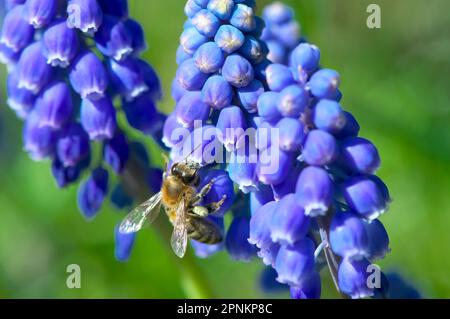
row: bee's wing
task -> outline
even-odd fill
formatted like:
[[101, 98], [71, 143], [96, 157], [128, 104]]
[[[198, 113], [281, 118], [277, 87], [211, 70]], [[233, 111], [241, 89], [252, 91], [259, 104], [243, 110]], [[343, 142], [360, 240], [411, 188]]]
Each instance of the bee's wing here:
[[187, 240], [188, 238], [187, 233], [186, 216], [186, 212], [187, 208], [185, 199], [182, 197], [177, 207], [176, 215], [174, 223], [174, 228], [171, 240], [171, 245], [173, 250], [178, 257], [183, 258], [185, 254], [187, 245]]
[[130, 212], [125, 218], [122, 222], [119, 227], [119, 231], [124, 234], [134, 233], [139, 231], [143, 227], [146, 222], [151, 223], [158, 217], [161, 207], [161, 202], [162, 196], [161, 191], [152, 197], [147, 201], [143, 203]]

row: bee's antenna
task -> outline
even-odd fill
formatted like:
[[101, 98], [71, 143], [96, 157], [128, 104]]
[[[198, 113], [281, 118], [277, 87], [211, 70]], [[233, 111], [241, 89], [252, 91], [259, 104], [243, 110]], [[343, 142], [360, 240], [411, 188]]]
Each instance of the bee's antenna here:
[[188, 156], [189, 157], [197, 150], [204, 145], [202, 144], [200, 144], [194, 148], [185, 158], [184, 160], [187, 164], [188, 160]]

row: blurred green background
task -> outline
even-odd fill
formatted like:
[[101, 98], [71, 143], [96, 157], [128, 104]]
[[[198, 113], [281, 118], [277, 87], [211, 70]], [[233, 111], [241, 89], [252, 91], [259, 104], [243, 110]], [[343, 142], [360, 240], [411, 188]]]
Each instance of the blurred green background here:
[[[341, 0], [286, 0], [285, 3], [294, 7], [304, 35], [321, 48], [324, 66], [338, 70], [343, 78], [344, 107], [353, 112], [362, 125], [362, 135], [376, 142], [383, 159], [383, 166], [379, 173], [388, 185], [394, 200], [390, 212], [382, 218], [390, 234], [392, 251], [380, 265], [385, 270], [395, 270], [414, 283], [426, 297], [450, 298], [450, 23], [450, 2], [446, 0]], [[113, 255], [113, 227], [123, 216], [107, 205], [94, 221], [86, 222], [76, 208], [76, 187], [62, 192], [57, 189], [52, 179], [48, 163], [33, 163], [21, 149], [21, 124], [5, 104], [5, 68], [1, 66], [0, 151], [0, 298], [112, 298], [185, 298], [180, 282], [180, 274], [169, 251], [162, 245], [159, 237], [151, 230], [140, 233], [130, 262], [126, 264], [116, 262]], [[149, 46], [144, 58], [152, 63], [162, 77], [166, 96], [161, 108], [168, 113], [174, 107], [169, 95], [170, 83], [175, 73], [175, 53], [182, 28], [184, 0], [130, 0], [131, 16], [144, 25]], [[262, 267], [259, 261], [248, 264], [233, 262], [224, 252], [207, 260], [196, 260], [204, 277], [212, 286], [217, 297], [234, 298], [286, 297], [286, 295], [265, 295], [258, 286], [258, 276]], [[366, 26], [366, 9], [369, 3], [378, 3], [382, 9], [382, 30], [369, 30]], [[66, 286], [66, 266], [73, 263], [81, 265], [82, 289], [69, 290]], [[336, 297], [329, 279], [324, 282], [324, 297]], [[260, 9], [271, 1], [257, 0]]]

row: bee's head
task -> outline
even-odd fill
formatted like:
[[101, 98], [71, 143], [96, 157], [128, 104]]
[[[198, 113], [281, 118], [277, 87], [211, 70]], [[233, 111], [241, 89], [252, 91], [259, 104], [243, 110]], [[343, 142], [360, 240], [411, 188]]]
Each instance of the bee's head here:
[[180, 162], [181, 163], [176, 163], [172, 166], [171, 170], [171, 174], [182, 180], [183, 183], [190, 185], [194, 185], [194, 186], [198, 185], [199, 181], [198, 168], [188, 163]]

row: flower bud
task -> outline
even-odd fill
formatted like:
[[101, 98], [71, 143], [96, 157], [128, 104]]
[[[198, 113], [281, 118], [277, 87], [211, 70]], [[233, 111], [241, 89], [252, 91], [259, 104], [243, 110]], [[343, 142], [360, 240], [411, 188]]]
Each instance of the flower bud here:
[[338, 153], [338, 147], [335, 138], [330, 134], [324, 131], [320, 130], [313, 130], [306, 137], [301, 157], [304, 161], [310, 165], [321, 166], [328, 165], [332, 163], [336, 158]]
[[119, 229], [119, 225], [118, 224], [115, 228], [115, 257], [118, 261], [122, 262], [126, 262], [129, 260], [132, 250], [133, 249], [136, 237], [136, 233], [125, 234], [121, 233]]
[[33, 111], [27, 119], [23, 130], [24, 150], [29, 154], [30, 158], [36, 161], [39, 161], [52, 156], [54, 153], [55, 145], [57, 137], [57, 132], [49, 127], [43, 127], [39, 125], [39, 121], [34, 112]]
[[208, 78], [208, 75], [200, 71], [196, 65], [193, 59], [188, 59], [181, 64], [178, 69], [176, 76], [177, 80], [181, 86], [185, 89], [190, 91], [201, 90]]
[[277, 281], [292, 286], [301, 286], [304, 280], [313, 274], [314, 268], [314, 255], [315, 249], [314, 242], [307, 237], [306, 237], [291, 246], [281, 246], [278, 254], [276, 258], [275, 267], [274, 267], [278, 274]]
[[50, 80], [53, 75], [53, 70], [51, 66], [47, 64], [46, 58], [42, 55], [42, 46], [41, 42], [35, 42], [27, 47], [22, 53], [17, 66], [18, 78], [18, 88], [28, 90], [37, 95], [41, 90]]
[[199, 70], [205, 73], [214, 73], [220, 70], [223, 65], [225, 59], [223, 51], [219, 48], [215, 42], [207, 42], [198, 48], [193, 57], [195, 64]]
[[322, 69], [313, 74], [308, 84], [311, 90], [312, 95], [320, 99], [325, 99], [333, 97], [339, 87], [340, 83], [340, 76], [336, 71], [328, 69]]
[[184, 127], [192, 128], [197, 120], [203, 122], [207, 120], [210, 114], [210, 107], [206, 103], [202, 102], [201, 96], [201, 92], [189, 92], [183, 96], [177, 104], [176, 108], [175, 113], [177, 117], [177, 121]]
[[349, 138], [343, 141], [341, 145], [342, 153], [342, 159], [347, 167], [349, 167], [351, 171], [355, 173], [368, 174], [374, 174], [379, 167], [381, 161], [379, 156], [378, 151], [374, 145], [369, 141], [365, 139], [356, 137], [354, 138]]
[[254, 18], [254, 11], [251, 7], [244, 4], [238, 3], [235, 7], [230, 20], [230, 24], [234, 26], [244, 32], [250, 32], [254, 30], [256, 26], [256, 22]]
[[102, 23], [95, 35], [95, 39], [98, 50], [106, 56], [118, 61], [122, 61], [133, 52], [132, 41], [132, 37], [133, 35], [124, 22], [113, 16], [105, 15]]
[[221, 144], [217, 137], [217, 131], [215, 127], [211, 125], [204, 125], [194, 129], [188, 136], [184, 138], [184, 142], [181, 146], [177, 145], [177, 147], [172, 149], [172, 153], [171, 155], [174, 162], [178, 162], [186, 160], [186, 159], [204, 166], [210, 164], [217, 163], [217, 157], [221, 154], [215, 154]]
[[290, 118], [282, 118], [278, 123], [276, 127], [279, 131], [279, 144], [280, 150], [287, 152], [295, 152], [300, 151], [305, 134], [304, 131], [304, 127], [302, 123], [298, 119]]
[[109, 69], [112, 83], [114, 88], [129, 101], [133, 100], [150, 89], [145, 81], [142, 65], [137, 59], [133, 58], [129, 58], [125, 60], [120, 62], [112, 60], [109, 61]]
[[220, 19], [223, 20], [228, 20], [231, 16], [232, 15], [235, 4], [233, 0], [210, 0], [207, 5], [207, 9]]
[[365, 226], [365, 222], [357, 215], [351, 212], [336, 212], [333, 218], [330, 228], [330, 243], [334, 253], [344, 258], [355, 258], [368, 257], [369, 247], [369, 238]]
[[141, 53], [147, 49], [147, 45], [143, 28], [140, 23], [135, 20], [131, 19], [128, 19], [124, 22], [126, 27], [131, 35], [131, 46], [133, 50], [133, 56], [137, 56]]
[[305, 215], [313, 217], [322, 216], [326, 214], [332, 204], [333, 194], [333, 184], [327, 172], [320, 168], [311, 166], [304, 169], [300, 175], [297, 183], [296, 192], [298, 203], [305, 208]]
[[240, 108], [236, 106], [232, 106], [221, 110], [216, 126], [221, 134], [218, 135], [219, 140], [225, 147], [227, 151], [231, 152], [241, 147], [240, 145], [246, 141], [240, 140], [246, 136], [245, 131], [247, 129], [247, 125], [246, 120], [244, 114]]
[[85, 33], [92, 34], [96, 32], [99, 28], [102, 23], [103, 19], [103, 13], [97, 0], [69, 0], [67, 8], [68, 18], [68, 23], [70, 27], [76, 28], [80, 30]]
[[88, 134], [91, 140], [98, 140], [111, 139], [114, 135], [117, 126], [116, 119], [116, 112], [110, 99], [106, 97], [96, 101], [82, 100], [80, 119], [82, 125]]
[[9, 11], [6, 15], [4, 19], [2, 28], [1, 32], [0, 43], [3, 44], [14, 52], [19, 52], [27, 46], [28, 46], [33, 39], [34, 33], [34, 28], [23, 18], [24, 12], [24, 5], [17, 5]]
[[198, 12], [203, 8], [201, 6], [197, 4], [195, 0], [188, 0], [184, 8], [185, 15], [189, 18], [191, 18]]
[[241, 48], [240, 47], [239, 53], [253, 64], [257, 64], [263, 61], [267, 56], [269, 50], [265, 42], [262, 41], [250, 36], [247, 36], [245, 41]]
[[48, 25], [53, 19], [56, 14], [57, 9], [58, 5], [58, 0], [26, 0], [24, 7], [24, 17], [30, 25], [33, 25], [36, 29], [44, 27]]
[[368, 278], [371, 273], [369, 270], [370, 263], [365, 259], [344, 259], [341, 263], [339, 267], [338, 274], [338, 282], [340, 290], [345, 294], [349, 296], [353, 299], [358, 299], [365, 298], [373, 296], [374, 292], [373, 288], [369, 288], [368, 282]]
[[44, 33], [42, 42], [43, 44], [43, 54], [47, 60], [47, 63], [55, 67], [58, 66], [63, 68], [68, 67], [75, 57], [77, 55], [80, 45], [76, 30], [68, 27], [66, 20], [57, 20], [54, 24], [50, 25], [48, 29]]
[[346, 117], [341, 107], [337, 102], [330, 100], [322, 100], [315, 106], [313, 118], [314, 123], [317, 128], [328, 132], [334, 134], [338, 133], [345, 127], [346, 123]]
[[271, 237], [273, 241], [283, 245], [293, 245], [300, 240], [305, 237], [308, 231], [310, 223], [310, 218], [305, 215], [302, 207], [298, 205], [296, 198], [294, 194], [288, 194], [279, 201], [278, 206], [274, 213], [270, 222]]
[[8, 75], [7, 84], [7, 92], [8, 98], [7, 102], [10, 108], [15, 111], [16, 114], [19, 118], [24, 119], [29, 115], [35, 105], [36, 97], [33, 93], [28, 90], [19, 88], [18, 85], [19, 81], [17, 71], [13, 71]]
[[223, 66], [222, 71], [223, 76], [229, 83], [238, 88], [246, 87], [248, 85], [253, 81], [254, 77], [254, 71], [252, 66], [249, 61], [237, 54], [234, 54], [227, 57]]
[[220, 110], [231, 105], [233, 99], [234, 93], [233, 89], [229, 83], [220, 75], [214, 75], [209, 78], [206, 82], [202, 89], [202, 101], [204, 102], [216, 110]]
[[108, 191], [108, 172], [102, 168], [98, 168], [94, 170], [88, 179], [82, 183], [80, 185], [78, 192], [78, 205], [83, 215], [88, 219], [94, 218], [101, 208]]
[[250, 220], [250, 230], [248, 242], [256, 246], [261, 249], [268, 247], [273, 244], [271, 237], [270, 227], [269, 222], [276, 210], [278, 203], [274, 201], [271, 201], [258, 209], [253, 215]]
[[192, 23], [200, 34], [210, 38], [215, 35], [220, 25], [220, 20], [211, 12], [205, 9], [202, 9], [193, 16], [191, 20]]
[[299, 118], [305, 110], [308, 105], [309, 101], [309, 95], [306, 90], [302, 87], [298, 85], [290, 85], [281, 91], [278, 104], [277, 104], [279, 112], [284, 116], [287, 117]]
[[88, 157], [90, 153], [89, 136], [80, 125], [76, 123], [72, 123], [66, 127], [62, 133], [59, 137], [57, 142], [56, 149], [58, 158], [64, 166], [69, 167], [78, 165], [82, 161]]
[[369, 250], [368, 259], [375, 261], [384, 258], [386, 254], [390, 251], [389, 244], [389, 237], [387, 232], [385, 228], [381, 222], [377, 219], [376, 219], [369, 223], [365, 223], [365, 227], [368, 235], [369, 247], [368, 252]]
[[71, 118], [73, 114], [73, 105], [71, 93], [69, 86], [64, 82], [55, 82], [48, 86], [37, 99], [35, 107], [35, 111], [41, 126], [48, 126], [55, 129], [61, 129]]
[[224, 24], [220, 27], [217, 32], [214, 40], [220, 49], [229, 54], [233, 53], [241, 48], [245, 41], [245, 36], [240, 30], [233, 26]]
[[256, 159], [253, 161], [254, 157], [243, 149], [239, 149], [239, 150], [232, 152], [231, 155], [227, 170], [232, 181], [238, 185], [240, 190], [245, 193], [253, 192], [258, 189], [258, 180], [255, 172], [256, 168]]
[[69, 76], [70, 82], [74, 90], [84, 99], [88, 99], [94, 101], [103, 98], [109, 83], [109, 78], [106, 70], [100, 59], [93, 53], [89, 51], [85, 51], [80, 54], [72, 64]]
[[302, 43], [295, 48], [292, 52], [290, 59], [290, 65], [296, 72], [300, 72], [305, 71], [310, 74], [317, 70], [319, 66], [320, 58], [320, 51], [317, 46], [306, 43]]
[[344, 196], [347, 203], [352, 210], [358, 213], [366, 219], [371, 221], [377, 218], [387, 210], [388, 201], [381, 187], [372, 179], [365, 177], [356, 177], [344, 182], [343, 189]]
[[208, 37], [205, 36], [199, 33], [195, 27], [191, 27], [184, 30], [180, 37], [180, 41], [181, 45], [186, 53], [190, 55], [193, 55], [198, 48], [205, 43], [208, 42]]

